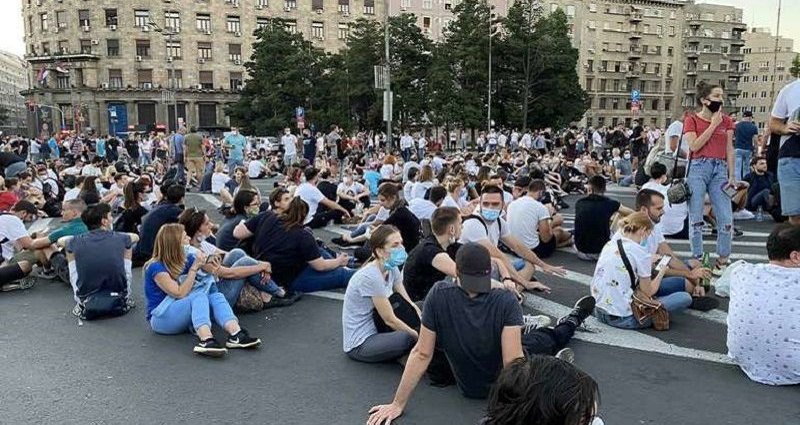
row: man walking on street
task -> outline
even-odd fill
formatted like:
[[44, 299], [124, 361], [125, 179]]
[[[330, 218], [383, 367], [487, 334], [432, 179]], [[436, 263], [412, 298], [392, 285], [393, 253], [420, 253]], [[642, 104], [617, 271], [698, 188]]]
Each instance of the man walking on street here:
[[749, 173], [751, 160], [753, 155], [753, 149], [757, 142], [758, 136], [758, 128], [753, 122], [753, 115], [752, 111], [747, 110], [743, 112], [743, 120], [737, 123], [735, 129], [735, 169], [736, 181], [742, 181], [744, 177]]
[[185, 167], [185, 138], [186, 128], [182, 126], [173, 136], [169, 148], [172, 159], [172, 164], [176, 167], [177, 171], [176, 179], [180, 182], [185, 182], [186, 178], [184, 169]]

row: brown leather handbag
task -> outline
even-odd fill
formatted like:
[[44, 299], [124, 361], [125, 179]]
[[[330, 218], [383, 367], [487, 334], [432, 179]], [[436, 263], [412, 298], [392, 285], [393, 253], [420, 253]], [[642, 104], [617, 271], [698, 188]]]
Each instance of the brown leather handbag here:
[[651, 320], [653, 329], [660, 331], [669, 330], [669, 313], [660, 302], [645, 294], [641, 289], [630, 262], [624, 250], [622, 240], [618, 238], [617, 243], [621, 257], [630, 277], [633, 293], [631, 301], [631, 306], [632, 314], [639, 324], [643, 324], [649, 319]]

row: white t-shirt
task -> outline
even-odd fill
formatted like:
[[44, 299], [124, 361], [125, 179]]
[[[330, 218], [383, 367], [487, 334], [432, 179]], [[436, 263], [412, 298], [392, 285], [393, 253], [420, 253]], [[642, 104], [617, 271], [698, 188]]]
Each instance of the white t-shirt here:
[[385, 164], [380, 168], [379, 172], [381, 176], [382, 179], [392, 179], [394, 171], [394, 167], [390, 164]]
[[[645, 240], [644, 245], [638, 245], [646, 250], [650, 254], [656, 254], [659, 246], [663, 242], [665, 242], [665, 238], [661, 232], [658, 225], [655, 225], [649, 237]], [[616, 240], [623, 238], [622, 232], [619, 230], [614, 234], [612, 235], [610, 240], [616, 243]]]
[[672, 204], [668, 201], [667, 194], [669, 186], [665, 186], [654, 182], [648, 181], [641, 189], [649, 189], [657, 191], [663, 194], [665, 199], [664, 209], [664, 213], [659, 224], [656, 227], [665, 235], [675, 235], [683, 230], [685, 220], [688, 215], [688, 205], [686, 202], [679, 204]]
[[449, 193], [443, 200], [441, 206], [444, 207], [452, 207], [460, 209], [465, 207], [467, 204], [467, 202], [460, 198], [455, 200]]
[[424, 199], [424, 196], [427, 191], [434, 186], [434, 182], [430, 181], [425, 182], [418, 182], [414, 183], [411, 192], [411, 197], [407, 200], [409, 201], [413, 199], [418, 199], [416, 198]]
[[[667, 129], [664, 135], [665, 143], [665, 152], [669, 153], [673, 152], [671, 148], [671, 143], [670, 141], [672, 137], [681, 137], [683, 133], [683, 123], [678, 120], [674, 120]], [[681, 153], [683, 157], [688, 157], [689, 148], [688, 143], [684, 135], [682, 140], [680, 141]]]
[[540, 242], [538, 231], [538, 226], [541, 220], [549, 220], [551, 216], [548, 210], [543, 204], [529, 196], [523, 196], [508, 205], [507, 212], [507, 218], [510, 232], [524, 243], [526, 247], [532, 249], [538, 246]]
[[88, 164], [83, 167], [81, 171], [81, 175], [86, 176], [101, 176], [102, 172], [101, 169], [91, 164]]
[[730, 298], [727, 321], [727, 339], [728, 355], [754, 381], [771, 385], [787, 385], [800, 384], [800, 307], [797, 291], [800, 280], [800, 268], [789, 268], [771, 264], [744, 264], [737, 267], [731, 275]]
[[[796, 80], [781, 89], [776, 99], [771, 115], [776, 118], [781, 119], [787, 119], [792, 117], [800, 107], [800, 80]], [[789, 139], [790, 135], [783, 135], [780, 140], [780, 146], [782, 147], [784, 142]]]
[[405, 135], [401, 137], [400, 142], [400, 148], [403, 149], [411, 148], [413, 145], [413, 138], [409, 135]]
[[295, 197], [299, 197], [309, 205], [309, 211], [304, 222], [305, 225], [312, 220], [317, 211], [319, 203], [326, 198], [319, 189], [314, 185], [306, 182], [299, 185], [295, 191]]
[[227, 174], [219, 172], [221, 173], [213, 173], [211, 181], [212, 193], [215, 194], [219, 194], [222, 189], [224, 188], [228, 181], [230, 181], [230, 177]]
[[497, 246], [501, 238], [508, 236], [510, 234], [509, 227], [506, 221], [500, 218], [490, 223], [485, 223], [482, 218], [479, 219], [471, 218], [469, 219], [464, 219], [462, 225], [462, 234], [459, 242], [463, 244], [471, 242], [477, 242], [488, 239], [492, 245]]
[[362, 184], [354, 181], [352, 184], [348, 185], [342, 181], [337, 187], [337, 193], [342, 192], [354, 196], [363, 193], [366, 189]]
[[433, 213], [436, 208], [436, 205], [428, 200], [420, 198], [410, 200], [408, 208], [419, 220], [426, 219], [430, 220]]
[[420, 165], [417, 162], [413, 161], [408, 161], [403, 164], [402, 173], [402, 178], [404, 183], [409, 181], [408, 180], [408, 173], [411, 168], [415, 168], [418, 170], [420, 169]]
[[284, 155], [296, 155], [297, 151], [296, 150], [296, 139], [292, 134], [282, 136], [281, 141], [282, 145], [284, 148]]
[[404, 184], [403, 189], [403, 197], [408, 201], [412, 199], [412, 193], [415, 182], [409, 181], [408, 181]]
[[420, 137], [417, 142], [418, 144], [418, 148], [423, 149], [427, 146], [427, 141], [424, 137]]
[[28, 235], [27, 231], [22, 220], [14, 214], [4, 214], [0, 216], [0, 241], [6, 241], [2, 243], [2, 255], [4, 260], [8, 260], [12, 258], [16, 251], [15, 242], [20, 239]]
[[251, 160], [248, 164], [248, 176], [251, 178], [258, 178], [262, 171], [266, 168], [264, 164], [259, 160]]
[[[613, 238], [604, 247], [600, 255], [591, 284], [591, 295], [598, 301], [595, 307], [613, 316], [626, 317], [632, 315], [630, 304], [632, 293], [630, 278], [618, 249], [617, 242]], [[652, 272], [651, 254], [643, 247], [629, 239], [623, 238], [623, 247], [635, 274], [640, 278], [649, 278]]]
[[80, 193], [80, 187], [75, 187], [71, 189], [68, 189], [65, 193], [63, 201], [68, 201], [72, 200], [77, 199]]
[[530, 133], [525, 133], [522, 137], [521, 142], [521, 146], [527, 149], [530, 149], [532, 145], [532, 139]]

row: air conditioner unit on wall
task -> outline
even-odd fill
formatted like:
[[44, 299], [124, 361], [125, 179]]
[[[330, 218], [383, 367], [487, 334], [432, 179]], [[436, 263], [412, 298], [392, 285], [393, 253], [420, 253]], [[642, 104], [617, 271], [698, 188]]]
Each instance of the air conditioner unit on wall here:
[[203, 58], [198, 58], [197, 62], [199, 63], [197, 64], [203, 64], [207, 61]]
[[104, 89], [108, 89], [109, 87], [109, 83], [102, 83], [101, 86]]
[[99, 45], [99, 40], [95, 39], [93, 39], [92, 41], [91, 39], [91, 44], [94, 45]]
[[117, 29], [117, 25], [113, 24], [109, 26], [110, 30], [112, 31], [116, 31]]
[[135, 59], [137, 62], [141, 62], [143, 58], [141, 57], [143, 56], [136, 56]]
[[237, 65], [241, 65], [241, 60], [237, 59], [235, 61], [234, 59], [234, 64]]
[[203, 88], [202, 84], [198, 84], [193, 87], [198, 90], [204, 89]]

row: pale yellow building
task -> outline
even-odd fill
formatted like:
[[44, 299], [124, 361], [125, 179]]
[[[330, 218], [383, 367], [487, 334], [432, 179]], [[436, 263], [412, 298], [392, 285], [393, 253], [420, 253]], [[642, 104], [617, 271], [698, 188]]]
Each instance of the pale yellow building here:
[[24, 134], [27, 112], [25, 108], [25, 99], [20, 93], [28, 87], [27, 72], [27, 64], [23, 59], [18, 56], [8, 52], [0, 51], [0, 105], [5, 111], [6, 118], [4, 124], [0, 125], [0, 129], [5, 134]]
[[[785, 85], [794, 80], [789, 71], [796, 56], [793, 46], [793, 40], [782, 37], [777, 37], [770, 34], [769, 29], [761, 28], [755, 28], [744, 34], [745, 45], [743, 49], [744, 59], [742, 66], [743, 76], [739, 87], [742, 93], [738, 103], [743, 110], [749, 110], [753, 112], [753, 118], [759, 129], [767, 128], [773, 100], [773, 90], [775, 96]], [[776, 58], [776, 37], [778, 40], [778, 49]]]

